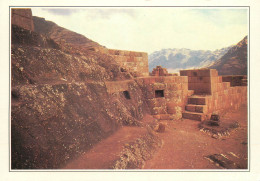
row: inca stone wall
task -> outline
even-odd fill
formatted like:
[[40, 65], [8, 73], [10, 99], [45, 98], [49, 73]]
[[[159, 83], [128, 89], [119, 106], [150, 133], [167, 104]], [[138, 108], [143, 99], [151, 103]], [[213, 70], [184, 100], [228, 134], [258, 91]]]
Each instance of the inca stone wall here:
[[12, 24], [16, 25], [28, 30], [34, 31], [34, 26], [32, 18], [32, 13], [31, 9], [11, 9], [11, 20]]
[[117, 62], [123, 67], [129, 70], [130, 72], [134, 73], [134, 76], [139, 77], [143, 76], [147, 76], [149, 75], [148, 64], [148, 54], [143, 52], [125, 51], [121, 50], [117, 50], [109, 49], [108, 52], [109, 55], [113, 56], [116, 62]]
[[181, 76], [188, 76], [188, 78], [189, 86], [188, 84], [189, 90], [194, 90], [194, 93], [197, 94], [211, 94], [212, 89], [211, 85], [211, 81], [212, 82], [218, 81], [218, 74], [216, 70], [214, 69], [199, 69], [195, 70], [181, 70], [180, 73]]
[[[230, 82], [222, 82], [222, 76], [218, 76], [217, 70], [213, 69], [198, 69], [196, 70], [184, 70], [180, 71], [180, 75], [184, 76], [188, 76], [188, 86], [189, 90], [194, 90], [194, 96], [188, 98], [188, 103], [185, 108], [188, 112], [184, 113], [184, 118], [194, 119], [199, 120], [204, 119], [208, 116], [210, 116], [213, 112], [221, 114], [231, 109], [236, 109], [240, 107], [244, 103], [247, 101], [247, 86], [241, 86], [242, 84], [238, 84], [241, 85], [232, 87], [230, 86]], [[199, 117], [202, 116], [203, 118]]]
[[230, 86], [246, 86], [247, 84], [247, 76], [245, 75], [231, 75], [227, 76], [222, 76], [222, 81], [225, 82], [230, 82]]
[[137, 78], [137, 83], [141, 86], [143, 91], [143, 95], [145, 98], [149, 109], [152, 115], [156, 118], [162, 120], [176, 119], [175, 120], [182, 118], [182, 111], [183, 111], [189, 95], [194, 92], [188, 90], [188, 77], [182, 76], [154, 76], [156, 77]]
[[[200, 111], [204, 116], [216, 111], [223, 111], [233, 108], [237, 108], [247, 100], [247, 86], [231, 87], [229, 82], [223, 82], [216, 70], [191, 70], [181, 71], [181, 76], [166, 76], [166, 69], [163, 74], [157, 73], [149, 78], [147, 53], [106, 49], [102, 47], [89, 51], [89, 46], [83, 47], [74, 43], [72, 50], [78, 51], [70, 51], [61, 44], [57, 44], [60, 36], [56, 36], [56, 41], [38, 32], [34, 32], [30, 9], [12, 9], [12, 24], [11, 89], [11, 158], [12, 169], [43, 169], [60, 168], [74, 158], [92, 148], [95, 144], [111, 135], [121, 127], [127, 125], [141, 125], [145, 114], [150, 114], [161, 120], [176, 120], [182, 118], [185, 109]], [[193, 94], [208, 95], [203, 98], [194, 99]], [[196, 104], [187, 108], [187, 102]]]

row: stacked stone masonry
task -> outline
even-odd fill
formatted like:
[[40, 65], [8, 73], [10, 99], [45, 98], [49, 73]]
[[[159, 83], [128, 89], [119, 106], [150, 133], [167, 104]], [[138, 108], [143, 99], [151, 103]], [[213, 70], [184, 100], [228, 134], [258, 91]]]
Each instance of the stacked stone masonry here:
[[185, 112], [183, 112], [183, 118], [198, 120], [200, 121], [208, 118], [213, 112], [216, 113], [221, 114], [231, 109], [235, 109], [239, 108], [241, 104], [245, 103], [247, 100], [247, 86], [239, 86], [231, 87], [229, 82], [222, 82], [222, 76], [218, 76], [218, 72], [214, 69], [199, 69], [197, 70], [184, 70], [180, 71], [180, 75], [184, 76], [188, 76], [189, 90], [194, 90], [195, 95], [190, 96], [188, 99], [188, 103], [185, 107]]
[[127, 91], [129, 90], [129, 83], [136, 82], [141, 88], [144, 99], [150, 111], [151, 115], [160, 120], [174, 120], [182, 118], [192, 119], [200, 121], [210, 117], [213, 112], [221, 114], [231, 109], [237, 109], [239, 106], [247, 101], [247, 86], [242, 86], [230, 87], [230, 82], [222, 82], [222, 78], [215, 69], [200, 69], [198, 70], [184, 70], [180, 72], [180, 76], [161, 76], [139, 77], [134, 80], [110, 82], [106, 82], [107, 89], [110, 94]]
[[108, 54], [114, 57], [115, 61], [117, 62], [123, 67], [127, 69], [131, 72], [137, 77], [147, 76], [149, 75], [148, 62], [148, 54], [143, 52], [126, 51], [120, 50], [108, 49]]
[[[91, 50], [111, 55], [122, 67], [121, 72], [127, 69], [137, 77], [129, 80], [98, 82], [100, 81], [86, 82], [85, 79], [80, 82], [74, 81], [74, 77], [66, 71], [66, 76], [70, 77], [72, 81], [57, 81], [57, 75], [48, 74], [47, 69], [42, 69], [43, 73], [43, 78], [53, 78], [58, 84], [45, 84], [40, 78], [38, 83], [27, 84], [23, 85], [12, 85], [12, 108], [11, 119], [12, 133], [11, 137], [12, 157], [12, 168], [59, 168], [60, 165], [65, 163], [71, 158], [92, 147], [92, 145], [107, 137], [113, 133], [122, 125], [137, 125], [143, 120], [144, 114], [149, 113], [159, 120], [175, 120], [183, 118], [202, 120], [209, 116], [214, 112], [222, 112], [232, 109], [236, 109], [242, 104], [247, 101], [247, 94], [246, 77], [232, 76], [232, 78], [227, 76], [223, 77], [219, 76], [217, 71], [208, 69], [180, 71], [180, 76], [168, 74], [167, 70], [160, 67], [154, 72], [153, 76], [149, 76], [148, 67], [148, 53], [107, 49], [103, 47], [91, 47]], [[30, 9], [12, 9], [11, 14], [13, 24], [28, 30], [33, 31], [32, 13]], [[37, 44], [34, 50], [39, 49], [50, 52], [57, 52], [50, 49], [45, 49], [45, 45]], [[26, 66], [18, 68], [21, 72], [30, 73]], [[34, 42], [36, 36], [30, 36], [29, 41]], [[57, 54], [65, 57], [65, 53], [57, 51], [62, 54]], [[63, 71], [65, 67], [61, 66], [61, 70], [57, 69], [55, 70]], [[12, 63], [15, 59], [12, 54]], [[12, 51], [15, 50], [12, 43]], [[20, 48], [23, 52], [26, 48]], [[69, 61], [73, 59], [65, 58]], [[23, 84], [23, 80], [18, 79]], [[98, 67], [97, 63], [94, 67]]]
[[34, 26], [32, 18], [32, 13], [31, 9], [11, 9], [11, 20], [12, 24], [16, 25], [28, 30], [34, 31]]
[[[140, 78], [136, 79], [137, 83], [142, 88], [145, 99], [152, 115], [156, 118], [162, 120], [180, 119], [182, 116], [182, 112], [184, 109], [189, 95], [193, 94], [193, 91], [188, 91], [188, 77], [178, 76], [161, 76], [157, 77], [152, 77]], [[156, 91], [160, 91], [161, 94], [158, 96], [156, 95]]]
[[247, 86], [247, 76], [245, 75], [231, 75], [229, 76], [222, 76], [222, 81], [225, 82], [230, 82], [230, 86]]

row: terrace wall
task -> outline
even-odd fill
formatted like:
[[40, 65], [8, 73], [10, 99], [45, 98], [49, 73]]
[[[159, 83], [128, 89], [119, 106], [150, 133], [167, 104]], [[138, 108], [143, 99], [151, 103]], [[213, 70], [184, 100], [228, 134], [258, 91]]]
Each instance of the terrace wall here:
[[32, 18], [32, 13], [31, 9], [27, 9], [21, 8], [19, 9], [11, 9], [11, 23], [21, 27], [28, 30], [34, 31], [34, 26]]
[[[163, 120], [176, 119], [180, 119], [182, 116], [182, 112], [184, 109], [189, 95], [193, 94], [193, 91], [188, 91], [188, 77], [182, 76], [156, 76], [152, 77], [138, 78], [136, 80], [138, 84], [142, 89], [144, 97], [147, 103], [149, 109], [151, 113], [155, 118]], [[157, 95], [156, 91], [159, 91], [159, 95]]]
[[199, 69], [195, 70], [184, 70], [180, 71], [180, 75], [184, 76], [188, 76], [188, 90], [194, 90], [194, 93], [197, 100], [199, 95], [200, 97], [199, 99], [203, 99], [203, 109], [204, 107], [203, 113], [209, 117], [213, 112], [219, 113], [223, 113], [231, 109], [236, 109], [238, 108], [247, 101], [247, 87], [242, 84], [238, 84], [244, 86], [237, 86], [231, 87], [229, 82], [223, 82], [222, 76], [218, 76], [217, 70], [213, 69]]
[[108, 49], [108, 54], [114, 57], [116, 61], [117, 62], [123, 67], [127, 69], [135, 75], [133, 76], [140, 77], [145, 76], [149, 76], [148, 61], [148, 54], [143, 52], [139, 52], [129, 51], [120, 50]]

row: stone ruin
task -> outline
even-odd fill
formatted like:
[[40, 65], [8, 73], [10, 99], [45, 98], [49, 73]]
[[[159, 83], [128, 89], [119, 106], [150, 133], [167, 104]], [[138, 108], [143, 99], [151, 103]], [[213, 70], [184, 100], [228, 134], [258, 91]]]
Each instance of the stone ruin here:
[[175, 73], [168, 73], [167, 69], [165, 68], [160, 67], [162, 66], [156, 66], [158, 67], [154, 68], [151, 74], [151, 76], [176, 76], [179, 74]]
[[32, 18], [32, 13], [30, 9], [23, 8], [19, 9], [13, 9], [12, 7], [11, 12], [11, 16], [12, 24], [14, 24], [28, 30], [34, 31], [34, 26]]
[[[18, 133], [20, 134], [12, 136], [12, 142], [16, 142], [16, 137], [23, 137], [27, 140], [32, 141], [20, 146], [14, 146], [29, 153], [34, 149], [31, 145], [38, 141], [23, 133], [23, 126], [19, 120], [23, 120], [27, 130], [36, 130], [37, 134], [42, 133], [42, 137], [37, 138], [44, 144], [48, 142], [49, 137], [45, 135], [41, 124], [35, 126], [35, 122], [40, 117], [48, 124], [52, 125], [51, 132], [53, 146], [61, 146], [54, 149], [59, 150], [51, 155], [60, 155], [58, 160], [42, 160], [42, 163], [35, 160], [44, 158], [37, 157], [38, 153], [47, 150], [44, 154], [48, 155], [49, 148], [45, 145], [44, 149], [38, 146], [35, 158], [27, 158], [33, 163], [42, 165], [34, 165], [28, 168], [58, 168], [60, 162], [66, 162], [64, 154], [73, 155], [77, 149], [88, 149], [94, 144], [116, 131], [121, 120], [125, 118], [134, 122], [135, 119], [141, 121], [146, 111], [157, 120], [169, 120], [188, 119], [200, 121], [210, 118], [213, 112], [221, 114], [229, 110], [236, 109], [242, 104], [247, 102], [247, 81], [245, 76], [219, 76], [217, 70], [213, 69], [203, 69], [181, 70], [180, 75], [168, 73], [167, 69], [157, 66], [149, 77], [148, 64], [148, 58], [147, 53], [140, 52], [106, 49], [108, 48], [100, 48], [93, 48], [94, 52], [99, 51], [103, 57], [108, 57], [116, 63], [111, 67], [104, 67], [105, 63], [95, 67], [102, 67], [102, 70], [110, 69], [114, 76], [119, 75], [122, 77], [117, 77], [107, 78], [112, 74], [106, 74], [108, 72], [98, 72], [91, 77], [85, 76], [90, 72], [78, 68], [86, 66], [85, 59], [80, 62], [84, 62], [72, 68], [67, 65], [66, 70], [71, 77], [67, 77], [72, 83], [61, 82], [59, 85], [40, 84], [42, 79], [37, 80], [37, 74], [32, 75], [33, 70], [28, 71], [26, 66], [21, 67], [16, 71], [17, 64], [11, 64], [15, 71], [12, 71], [13, 76], [17, 71], [17, 77], [25, 76], [20, 80], [12, 77], [12, 91], [12, 95], [24, 95], [26, 104], [33, 107], [25, 108], [23, 106], [24, 112], [35, 109], [39, 112], [34, 121], [34, 116], [27, 116], [20, 114], [21, 96], [12, 96], [12, 134]], [[12, 24], [23, 28], [27, 30], [34, 31], [31, 9], [12, 9]], [[83, 128], [85, 129], [76, 132], [72, 130], [63, 132], [65, 129], [70, 128], [67, 124], [66, 119], [71, 120], [72, 115], [77, 115], [77, 123], [69, 123], [79, 129]], [[59, 71], [45, 72], [50, 69], [47, 65], [47, 69], [41, 70], [40, 78], [48, 76], [55, 79], [64, 75], [56, 73]], [[74, 141], [67, 141], [77, 136], [74, 135], [81, 133], [77, 142], [77, 148]], [[81, 148], [81, 144], [82, 140], [90, 145], [89, 147]], [[73, 77], [81, 71], [80, 75], [86, 78], [80, 79]], [[82, 123], [88, 118], [92, 127]], [[17, 159], [21, 159], [18, 164], [23, 164], [23, 156], [18, 155]], [[95, 115], [93, 110], [88, 105], [94, 106], [98, 112]], [[65, 57], [70, 60], [67, 55], [59, 55], [59, 51], [53, 54]], [[70, 103], [77, 106], [77, 110], [69, 106]], [[123, 77], [123, 76], [129, 72], [134, 76]], [[78, 58], [72, 61], [75, 65], [80, 59]], [[33, 103], [33, 97], [41, 96]], [[58, 141], [55, 135], [58, 133], [61, 135]], [[63, 107], [67, 108], [67, 112], [61, 112]], [[14, 167], [24, 168], [29, 166], [23, 165]], [[95, 76], [99, 76], [105, 74], [96, 81]], [[66, 137], [66, 144], [64, 148], [63, 141]], [[63, 121], [64, 125], [60, 125], [59, 120]], [[12, 63], [16, 56], [12, 55]], [[14, 155], [19, 153], [15, 152], [11, 156], [16, 158]], [[48, 100], [45, 105], [41, 103]], [[27, 78], [33, 80], [27, 82]], [[72, 149], [68, 151], [62, 149], [69, 149], [68, 148]], [[26, 122], [27, 118], [32, 120]], [[16, 80], [17, 85], [13, 84]], [[90, 70], [94, 72], [95, 68]], [[130, 124], [129, 120], [126, 124]], [[38, 48], [33, 51], [38, 51]], [[90, 63], [95, 62], [91, 60]], [[83, 116], [90, 116], [86, 118]], [[67, 116], [68, 113], [72, 114]]]
[[[106, 82], [108, 93], [127, 91], [129, 88], [129, 82], [137, 82], [142, 89], [143, 95], [152, 114], [155, 118], [162, 119], [177, 119], [184, 118], [198, 120], [202, 120], [214, 111], [220, 112], [229, 109], [238, 108], [243, 102], [247, 101], [247, 76], [218, 76], [217, 70], [213, 69], [205, 69], [183, 70], [180, 71], [180, 76], [168, 73], [167, 69], [160, 66], [157, 66], [152, 72], [151, 76], [149, 76], [148, 63], [148, 57], [147, 53], [141, 52], [128, 51], [99, 48], [103, 52], [113, 57], [116, 62], [122, 67], [120, 71], [128, 71], [134, 73], [135, 79], [123, 81]], [[32, 19], [32, 14], [30, 9], [12, 9], [12, 24], [17, 25], [23, 28], [33, 31], [34, 29], [34, 25]]]

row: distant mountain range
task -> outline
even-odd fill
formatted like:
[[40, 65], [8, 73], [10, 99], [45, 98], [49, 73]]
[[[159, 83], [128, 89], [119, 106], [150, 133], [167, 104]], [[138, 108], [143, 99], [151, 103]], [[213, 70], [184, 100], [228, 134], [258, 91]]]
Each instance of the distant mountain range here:
[[229, 49], [230, 50], [212, 65], [208, 67], [210, 68], [219, 70], [218, 71], [219, 75], [247, 75], [247, 41], [247, 36], [236, 45]]
[[206, 67], [213, 68], [218, 70], [220, 75], [229, 75], [242, 74], [246, 74], [247, 66], [247, 37], [246, 37], [236, 45], [227, 47], [213, 51], [207, 50], [192, 50], [183, 48], [181, 49], [163, 49], [160, 51], [156, 51], [149, 55], [148, 60], [149, 58], [149, 69], [150, 73], [158, 64], [165, 68], [170, 72], [179, 72], [179, 70], [184, 69], [202, 68]]
[[227, 47], [217, 50], [213, 51], [207, 50], [192, 50], [183, 48], [181, 49], [164, 49], [160, 51], [153, 52], [153, 53], [149, 55], [148, 60], [149, 58], [149, 71], [150, 71], [158, 65], [160, 65], [165, 68], [167, 68], [169, 72], [177, 72], [181, 69], [189, 69], [194, 68], [205, 67], [210, 65], [217, 60], [223, 56], [232, 47]]

